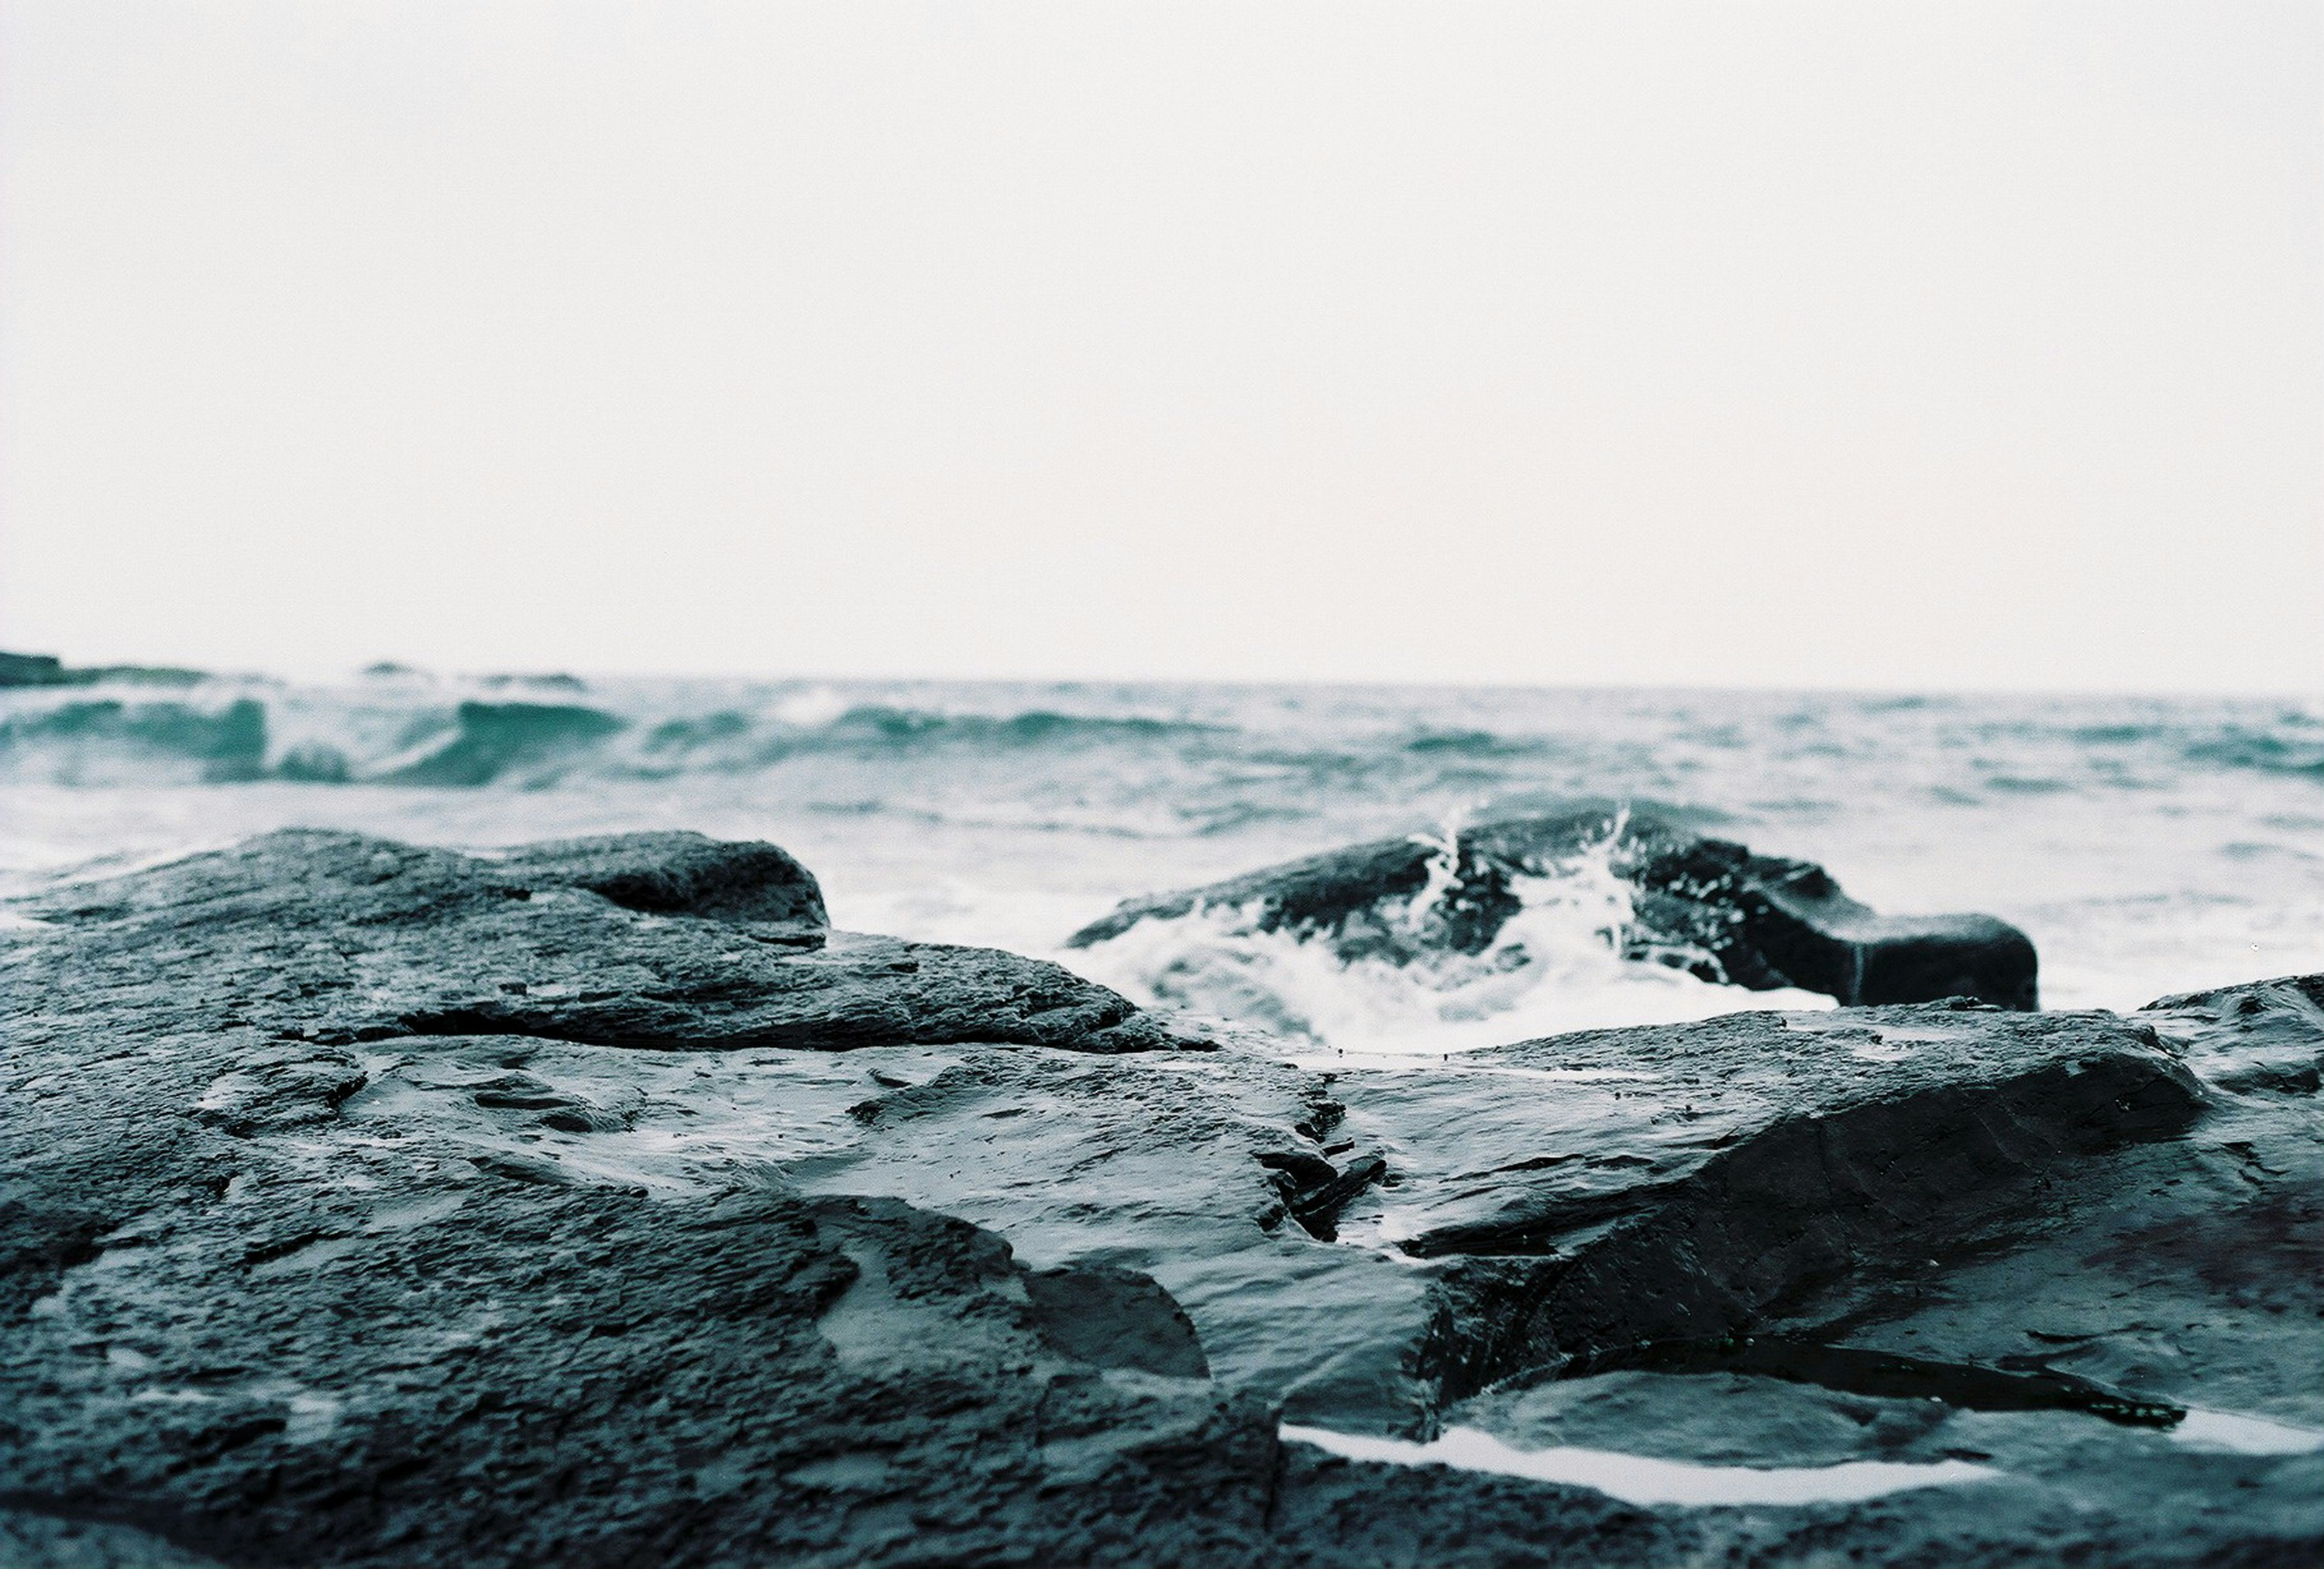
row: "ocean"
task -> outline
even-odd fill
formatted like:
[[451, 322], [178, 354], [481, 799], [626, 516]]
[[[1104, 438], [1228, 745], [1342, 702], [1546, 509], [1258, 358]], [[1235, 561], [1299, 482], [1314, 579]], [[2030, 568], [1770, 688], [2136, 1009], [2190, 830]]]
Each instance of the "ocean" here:
[[2021, 926], [2040, 949], [2044, 1006], [2133, 1008], [2165, 994], [2324, 967], [2324, 702], [2315, 700], [1257, 685], [442, 677], [392, 667], [339, 683], [141, 674], [0, 692], [0, 892], [137, 865], [286, 825], [328, 826], [460, 848], [654, 827], [776, 840], [816, 871], [839, 926], [1049, 956], [1131, 996], [1341, 1051], [1436, 1054], [1585, 1027], [1680, 1020], [1751, 1007], [1831, 1005], [1807, 993], [1749, 993], [1618, 955], [1628, 887], [1588, 853], [1528, 893], [1528, 907], [1487, 953], [1397, 968], [1200, 916], [1142, 926], [1095, 949], [1065, 950], [1065, 937], [1127, 896], [1202, 883], [1332, 847], [1589, 798], [1665, 812], [1762, 852], [1814, 860], [1883, 914], [1982, 911]]

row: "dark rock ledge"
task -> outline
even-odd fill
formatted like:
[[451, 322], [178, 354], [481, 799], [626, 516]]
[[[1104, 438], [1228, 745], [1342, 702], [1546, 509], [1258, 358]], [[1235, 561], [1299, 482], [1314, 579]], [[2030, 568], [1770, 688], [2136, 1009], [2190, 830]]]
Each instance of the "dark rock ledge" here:
[[1381, 959], [1405, 964], [1434, 952], [1481, 953], [1522, 907], [1521, 880], [1551, 874], [1600, 848], [1635, 891], [1630, 923], [1621, 935], [1627, 956], [1690, 968], [1703, 978], [1763, 991], [1787, 986], [1822, 993], [1848, 1005], [1927, 1002], [1960, 995], [2024, 1011], [2037, 1005], [2036, 951], [2023, 932], [1987, 915], [1883, 917], [1845, 895], [1826, 870], [1808, 863], [1760, 855], [1645, 812], [1594, 806], [1554, 814], [1494, 821], [1464, 829], [1443, 845], [1416, 836], [1351, 846], [1199, 888], [1130, 900], [1067, 940], [1073, 948], [1111, 940], [1143, 921], [1183, 919], [1199, 911], [1220, 911], [1259, 931], [1284, 931], [1328, 944], [1342, 959]]
[[24, 911], [74, 932], [89, 977], [124, 1008], [199, 1006], [151, 957], [157, 950], [203, 970], [212, 1021], [332, 1045], [412, 1035], [513, 1034], [615, 1046], [721, 1050], [756, 1045], [839, 1050], [862, 1045], [973, 1041], [1107, 1052], [1201, 1044], [1141, 1014], [1126, 999], [1054, 965], [996, 951], [830, 931], [813, 876], [776, 847], [665, 834], [553, 842], [487, 859], [337, 833], [289, 830], [146, 874], [26, 902]]
[[[774, 848], [649, 835], [470, 858], [341, 835], [292, 834], [21, 903], [0, 957], [0, 1557], [9, 1565], [832, 1564], [2312, 1564], [2324, 1547], [2324, 1170], [2316, 1111], [2324, 977], [2173, 998], [2140, 1015], [2016, 1014], [1963, 1002], [1720, 1021], [1530, 1041], [1426, 1071], [1315, 1071], [1199, 1041], [1059, 968], [1004, 954], [828, 933], [811, 876]], [[1689, 1509], [1508, 1476], [1345, 1461], [1278, 1436], [1281, 1418], [1353, 1433], [1421, 1438], [1461, 1426], [1532, 1451], [1571, 1445], [1755, 1468], [1971, 1460], [1986, 1479], [1854, 1501]], [[2217, 1411], [2272, 1420], [2242, 1452], [2210, 1438]]]

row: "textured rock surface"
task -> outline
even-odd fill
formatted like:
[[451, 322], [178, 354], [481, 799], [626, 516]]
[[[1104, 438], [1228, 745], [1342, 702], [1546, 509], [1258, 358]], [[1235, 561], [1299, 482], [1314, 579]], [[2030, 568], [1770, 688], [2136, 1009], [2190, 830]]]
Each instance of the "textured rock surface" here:
[[1551, 876], [1585, 854], [1604, 853], [1636, 891], [1624, 943], [1628, 956], [1681, 965], [1708, 978], [1762, 991], [1787, 986], [1824, 993], [1849, 1005], [1921, 1002], [1963, 995], [2008, 1008], [2033, 1009], [2037, 1000], [2036, 957], [2029, 939], [1987, 916], [1882, 917], [1846, 896], [1821, 867], [1761, 855], [1645, 814], [1594, 809], [1466, 827], [1446, 843], [1415, 838], [1357, 845], [1193, 890], [1131, 901], [1069, 938], [1069, 946], [1085, 947], [1120, 936], [1140, 921], [1180, 919], [1199, 910], [1229, 911], [1258, 931], [1284, 931], [1328, 942], [1342, 959], [1384, 958], [1405, 963], [1434, 949], [1470, 954], [1483, 951], [1523, 905], [1523, 880]]
[[[1104, 1291], [1079, 1291], [1076, 1355], [1058, 1349], [1004, 1243], [973, 1227], [886, 1200], [802, 1200], [772, 1179], [678, 1201], [549, 1178], [546, 1168], [467, 1159], [425, 1138], [281, 1149], [262, 1124], [235, 1141], [190, 1139], [133, 1171], [83, 1155], [73, 1220], [108, 1224], [48, 1270], [19, 1271], [14, 1292], [39, 1291], [5, 1353], [5, 1487], [48, 1516], [128, 1525], [230, 1563], [444, 1563], [986, 1561], [1027, 1554], [1100, 1562], [1148, 1534], [1196, 1558], [1244, 1546], [1262, 1521], [1275, 1439], [1266, 1410], [1197, 1379], [1106, 1376], [1106, 1314], [1137, 1335], [1148, 1326]], [[318, 1109], [286, 1096], [279, 1115], [303, 1125]], [[33, 1210], [13, 1216], [21, 1230], [64, 1218]]]
[[[2130, 1018], [2006, 1020], [1993, 1044], [2051, 1025], [2049, 1046], [2028, 1051], [2015, 1108], [1980, 1106], [1935, 1185], [1904, 1142], [1853, 1150], [1848, 1116], [1828, 1119], [1816, 1158], [1832, 1190], [1829, 1218], [1803, 1215], [1780, 1248], [1746, 1258], [1760, 1230], [1751, 1223], [1700, 1230], [1716, 1154], [1679, 1185], [1680, 1230], [1653, 1207], [1633, 1219], [1677, 1251], [1745, 1263], [1742, 1280], [1765, 1283], [1766, 1262], [1809, 1275], [1723, 1340], [1681, 1322], [1678, 1340], [1648, 1344], [1624, 1323], [1609, 1354], [1603, 1315], [1553, 1266], [1537, 1302], [1510, 1324], [1529, 1361], [1547, 1334], [1572, 1351], [1445, 1409], [1444, 1421], [1484, 1427], [1521, 1446], [1618, 1447], [1711, 1464], [1794, 1465], [1968, 1459], [2001, 1475], [1973, 1487], [1897, 1495], [1842, 1511], [1850, 1536], [1885, 1521], [1895, 1534], [1880, 1562], [2058, 1561], [2301, 1564], [2324, 1554], [2324, 1146], [2311, 1084], [2324, 1034], [2324, 978], [2312, 976], [2167, 1000]], [[1923, 1009], [1791, 1018], [1878, 1052], [1931, 1051]], [[2068, 1040], [2123, 1051], [2111, 1070], [2087, 1064], [2052, 1113], [2031, 1115], [2023, 1093], [2072, 1058]], [[1667, 1259], [1610, 1237], [1574, 1247], [1570, 1271], [1591, 1272], [1594, 1255], [1642, 1271], [1628, 1286], [1666, 1290]], [[2012, 1175], [1993, 1158], [2061, 1137], [2063, 1165]], [[2133, 1063], [2160, 1056], [2192, 1069], [2199, 1098], [2187, 1116], [2182, 1071], [2125, 1078]], [[1538, 1060], [1592, 1041], [1583, 1037], [1512, 1050]], [[1763, 1207], [1766, 1191], [1739, 1182], [1722, 1196]], [[1735, 1304], [1704, 1281], [1713, 1318]], [[2106, 1134], [2107, 1087], [2126, 1119]], [[1674, 1293], [1686, 1317], [1702, 1308]]]
[[409, 1034], [512, 1033], [608, 1044], [718, 1049], [771, 1044], [833, 1050], [875, 1042], [982, 1041], [1114, 1051], [1183, 1044], [1120, 996], [1055, 966], [992, 950], [825, 932], [814, 880], [773, 846], [715, 846], [694, 836], [658, 835], [537, 846], [500, 862], [338, 833], [289, 830], [115, 883], [62, 890], [25, 908], [76, 932], [87, 984], [106, 987], [124, 1009], [146, 1005], [157, 948], [208, 968], [217, 1021], [239, 1019], [270, 1034], [337, 1044]]
[[[1441, 1065], [1310, 1068], [1241, 1049], [1130, 1051], [1183, 1037], [1063, 970], [1010, 956], [825, 933], [812, 877], [776, 849], [661, 835], [534, 847], [490, 860], [328, 834], [290, 834], [30, 902], [0, 953], [0, 1561], [13, 1564], [1232, 1563], [1301, 1564], [2310, 1563], [2324, 1546], [2324, 1258], [2315, 1071], [2324, 1041], [2324, 981], [2286, 981], [2173, 1000], [2132, 1018], [1933, 1006], [1729, 1019], [1529, 1042]], [[1985, 1480], [1851, 1501], [1690, 1509], [1511, 1476], [1346, 1461], [1277, 1436], [1277, 1419], [1409, 1439], [1467, 1427], [1530, 1451], [1572, 1445], [1726, 1467], [1974, 1461]]]
[[828, 921], [819, 885], [810, 872], [788, 853], [771, 844], [713, 840], [691, 832], [658, 832], [552, 841], [522, 847], [498, 858], [497, 871], [521, 883], [583, 888], [625, 908], [648, 913], [694, 915], [722, 921], [795, 924], [807, 931], [827, 928]]
[[[1928, 1252], [1960, 1244], [2073, 1180], [2086, 1159], [2121, 1145], [2172, 1138], [2193, 1124], [2204, 1106], [2201, 1087], [2147, 1027], [2102, 1014], [2020, 1017], [1975, 1006], [1929, 1005], [1820, 1014], [1747, 1014], [1696, 1024], [1582, 1033], [1473, 1054], [1458, 1075], [1408, 1074], [1347, 1084], [1360, 1121], [1394, 1139], [1403, 1176], [1375, 1231], [1407, 1253], [1526, 1260], [1505, 1272], [1522, 1309], [1492, 1303], [1493, 1335], [1471, 1344], [1459, 1382], [1474, 1388], [1512, 1372], [1645, 1340], [1718, 1337], [1761, 1324], [1838, 1280], [1857, 1288], [1892, 1271], [1922, 1275]], [[1484, 1106], [1464, 1079], [1498, 1074], [1515, 1089]]]

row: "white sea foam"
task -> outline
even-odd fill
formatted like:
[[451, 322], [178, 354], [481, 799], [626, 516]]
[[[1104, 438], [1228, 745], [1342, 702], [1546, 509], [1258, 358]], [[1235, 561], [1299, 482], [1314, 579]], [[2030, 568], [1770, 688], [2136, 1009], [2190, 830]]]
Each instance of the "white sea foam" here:
[[1822, 1467], [1757, 1468], [1706, 1465], [1620, 1453], [1565, 1446], [1522, 1451], [1481, 1430], [1454, 1427], [1427, 1444], [1347, 1434], [1286, 1423], [1280, 1430], [1284, 1440], [1306, 1443], [1350, 1459], [1402, 1465], [1437, 1465], [1593, 1489], [1633, 1504], [1701, 1506], [1786, 1505], [1859, 1500], [1904, 1491], [1977, 1482], [1998, 1475], [1992, 1468], [1957, 1459], [1928, 1463], [1851, 1462]]
[[[1405, 964], [1383, 958], [1341, 959], [1325, 940], [1255, 929], [1247, 912], [1224, 907], [1139, 923], [1119, 937], [1067, 958], [1074, 967], [1141, 1002], [1255, 1025], [1338, 1051], [1372, 1054], [1458, 1052], [1581, 1029], [1693, 1019], [1753, 1007], [1818, 1009], [1834, 1005], [1827, 996], [1792, 989], [1756, 994], [1699, 978], [1683, 969], [1623, 958], [1623, 937], [1631, 919], [1632, 885], [1612, 868], [1615, 830], [1545, 875], [1516, 876], [1510, 886], [1523, 904], [1482, 951], [1471, 955], [1437, 949]], [[1435, 849], [1426, 883], [1396, 918], [1417, 932], [1439, 917], [1440, 902], [1459, 887], [1452, 852], [1458, 819], [1415, 840]]]
[[829, 685], [816, 685], [789, 693], [777, 700], [772, 706], [773, 715], [784, 724], [808, 729], [829, 725], [847, 712], [852, 705], [846, 697]]
[[2249, 1416], [2191, 1408], [2170, 1434], [2173, 1441], [2197, 1448], [2257, 1455], [2280, 1455], [2324, 1451], [2324, 1432]]

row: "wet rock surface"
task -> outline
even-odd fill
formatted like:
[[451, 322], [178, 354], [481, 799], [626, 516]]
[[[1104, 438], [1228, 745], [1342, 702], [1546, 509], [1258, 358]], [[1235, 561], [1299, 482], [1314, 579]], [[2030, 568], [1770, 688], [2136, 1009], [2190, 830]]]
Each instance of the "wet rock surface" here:
[[345, 834], [290, 830], [112, 884], [66, 889], [24, 904], [26, 913], [73, 931], [87, 984], [106, 988], [123, 1009], [189, 1003], [149, 961], [157, 950], [205, 970], [214, 1019], [243, 1022], [272, 1036], [335, 1044], [412, 1034], [510, 1033], [605, 1044], [722, 1050], [757, 1044], [839, 1050], [858, 1044], [975, 1040], [1113, 1052], [1186, 1044], [1115, 994], [1050, 964], [991, 950], [826, 931], [819, 892], [803, 868], [773, 846], [723, 845], [681, 834], [555, 843], [492, 860]]
[[[2286, 980], [2173, 999], [2139, 1014], [2029, 1014], [1960, 1004], [1731, 1018], [1526, 1042], [1449, 1062], [1301, 1059], [1198, 1038], [1056, 968], [1013, 956], [829, 932], [812, 876], [777, 849], [650, 834], [472, 856], [301, 832], [23, 902], [0, 975], [0, 1561], [29, 1564], [1223, 1563], [1337, 1564], [2313, 1563], [2324, 1538], [2324, 1155], [2315, 1098], [2324, 980]], [[1571, 1481], [1348, 1458], [1277, 1431], [1278, 1421], [1382, 1442], [1471, 1433], [1551, 1466], [1605, 1451], [1675, 1464], [1676, 1493], [1630, 1498]], [[1802, 1477], [1794, 1502], [1729, 1502], [1720, 1490], [1775, 1469]], [[1831, 1491], [1865, 1463], [1903, 1468], [1865, 1497]]]
[[[1763, 1133], [1710, 1152], [1659, 1152], [1650, 1130], [1632, 1149], [1681, 1169], [1674, 1179], [1642, 1166], [1628, 1174], [1655, 1196], [1609, 1228], [1553, 1239], [1557, 1255], [1489, 1288], [1480, 1316], [1496, 1327], [1483, 1376], [1530, 1362], [1442, 1415], [1525, 1446], [1615, 1447], [1714, 1466], [1974, 1463], [1995, 1474], [1973, 1486], [1895, 1494], [1849, 1512], [1894, 1522], [1901, 1546], [1881, 1561], [1941, 1562], [1948, 1537], [1966, 1561], [2088, 1554], [2107, 1562], [2296, 1563], [2317, 1553], [2324, 1495], [2324, 1142], [2313, 1097], [2285, 1068], [2324, 1049], [2323, 984], [2310, 977], [2175, 1000], [2125, 1018], [1899, 1009], [1713, 1021], [1693, 1032], [1796, 1032], [1861, 1056], [1873, 1076], [1843, 1106], [1818, 1112], [1812, 1149], [1794, 1142], [1793, 1113], [1779, 1110]], [[1720, 1115], [1830, 1056], [1732, 1051]], [[1490, 1053], [1536, 1065], [1586, 1063], [1608, 1037], [1579, 1036]], [[1580, 1286], [1614, 1287], [1646, 1307], [1613, 1323]], [[1517, 1217], [1557, 1211], [1555, 1193], [1508, 1201]], [[1819, 1189], [1813, 1206], [1773, 1226], [1764, 1217]], [[2117, 1516], [2107, 1531], [2067, 1523], [2097, 1508]], [[1712, 1110], [1674, 1074], [1680, 1112]], [[1425, 1203], [1445, 1203], [1443, 1181], [1415, 1183]], [[1494, 1289], [1524, 1304], [1518, 1314], [1496, 1309]]]
[[1071, 936], [1068, 946], [1087, 947], [1120, 937], [1141, 922], [1176, 920], [1212, 911], [1260, 931], [1283, 931], [1327, 943], [1342, 960], [1380, 959], [1405, 964], [1432, 952], [1481, 953], [1524, 907], [1525, 881], [1556, 875], [1586, 856], [1603, 855], [1635, 891], [1622, 940], [1628, 956], [1688, 968], [1702, 977], [1759, 991], [1797, 986], [1853, 1005], [1924, 1002], [1961, 995], [2016, 1010], [2037, 1005], [2037, 957], [2028, 938], [1987, 915], [1883, 917], [1847, 896], [1822, 867], [1758, 854], [1644, 812], [1595, 808], [1481, 823], [1439, 839], [1418, 836], [1349, 847], [1195, 889], [1132, 900]]
[[[1347, 1096], [1398, 1153], [1402, 1178], [1374, 1233], [1408, 1254], [1500, 1259], [1489, 1341], [1471, 1343], [1462, 1381], [1473, 1387], [1547, 1362], [1645, 1341], [1718, 1338], [1759, 1324], [1839, 1280], [1858, 1290], [1886, 1274], [1924, 1275], [1930, 1252], [1970, 1246], [1988, 1229], [2002, 1233], [2078, 1179], [2087, 1160], [2122, 1145], [2177, 1138], [2202, 1115], [2204, 1090], [2150, 1027], [2102, 1014], [2017, 1016], [1972, 1005], [1943, 1005], [1819, 1014], [1747, 1014], [1687, 1025], [1589, 1032], [1471, 1054], [1459, 1075], [1410, 1073], [1349, 1084]], [[1466, 1079], [1497, 1074], [1511, 1088], [1487, 1112]]]

